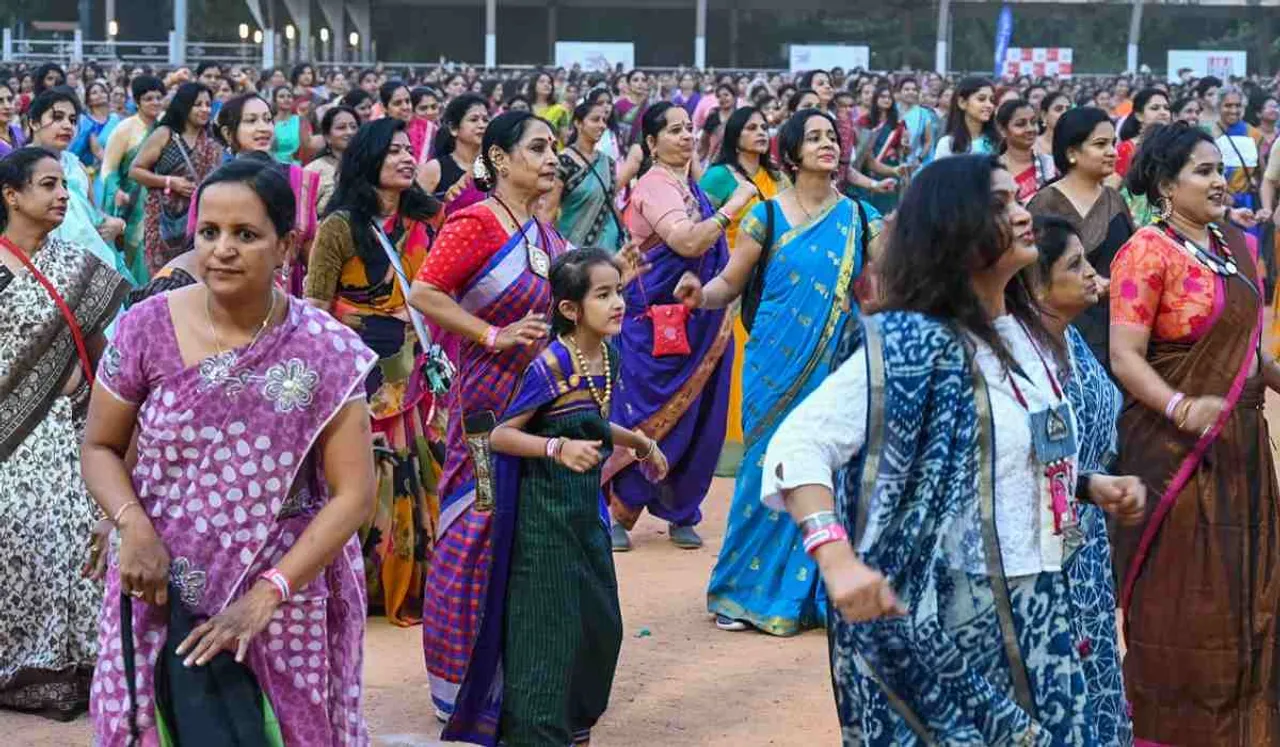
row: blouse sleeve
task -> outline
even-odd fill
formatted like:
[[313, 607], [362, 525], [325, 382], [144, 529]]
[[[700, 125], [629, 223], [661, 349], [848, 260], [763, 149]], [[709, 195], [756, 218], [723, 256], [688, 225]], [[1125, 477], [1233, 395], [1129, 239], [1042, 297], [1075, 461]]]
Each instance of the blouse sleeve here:
[[342, 217], [335, 215], [323, 221], [318, 228], [311, 250], [304, 292], [305, 297], [322, 301], [330, 301], [334, 298], [344, 265], [352, 256], [353, 240], [349, 223]]
[[[494, 236], [495, 231], [478, 216], [457, 214], [447, 221], [434, 243], [417, 276], [418, 281], [425, 282], [446, 293], [454, 294], [482, 268], [502, 241], [500, 237]], [[488, 246], [488, 251], [479, 249]]]
[[1112, 324], [1135, 326], [1150, 330], [1153, 326], [1165, 286], [1168, 270], [1168, 263], [1162, 245], [1139, 234], [1129, 241], [1120, 251], [1112, 262], [1111, 273], [1110, 315]]
[[150, 384], [146, 371], [145, 352], [148, 346], [149, 329], [157, 325], [147, 323], [157, 313], [168, 313], [167, 301], [161, 296], [150, 299], [124, 314], [117, 323], [115, 334], [104, 351], [96, 375], [96, 381], [111, 394], [126, 405], [139, 406], [145, 401], [150, 389]]
[[935, 147], [934, 154], [935, 159], [947, 157], [952, 155], [951, 145], [952, 141], [950, 134], [939, 139]]
[[1266, 170], [1264, 178], [1269, 181], [1275, 181], [1280, 182], [1280, 138], [1278, 138], [1272, 146], [1269, 153]]
[[683, 222], [690, 221], [681, 191], [664, 180], [650, 179], [644, 189], [634, 196], [636, 203], [638, 216], [652, 228], [653, 232], [664, 238], [672, 230]]
[[850, 358], [785, 418], [767, 447], [762, 476], [762, 501], [773, 510], [785, 510], [782, 493], [807, 485], [818, 485], [833, 491], [834, 475], [864, 446], [866, 435], [866, 417], [868, 396], [866, 355], [860, 351]]
[[764, 245], [767, 233], [767, 212], [769, 208], [767, 202], [758, 202], [742, 220], [739, 227], [739, 232], [750, 236], [757, 244]]

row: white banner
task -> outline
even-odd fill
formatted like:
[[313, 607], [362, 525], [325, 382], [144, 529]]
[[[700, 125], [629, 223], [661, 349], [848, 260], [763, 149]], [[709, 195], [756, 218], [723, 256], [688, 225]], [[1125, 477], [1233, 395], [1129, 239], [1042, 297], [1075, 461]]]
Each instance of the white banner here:
[[612, 71], [620, 64], [625, 72], [635, 68], [635, 45], [630, 42], [595, 42], [557, 41], [555, 45], [555, 67], [569, 68], [576, 64], [583, 70], [598, 71]]
[[1195, 77], [1201, 77], [1212, 75], [1225, 81], [1230, 76], [1242, 76], [1246, 74], [1247, 55], [1246, 51], [1220, 50], [1169, 50], [1167, 54], [1167, 77], [1170, 82], [1179, 82], [1178, 71], [1185, 68], [1190, 69]]
[[791, 72], [806, 72], [812, 70], [829, 70], [838, 66], [846, 71], [858, 68], [866, 70], [870, 68], [870, 48], [866, 46], [834, 45], [789, 44], [790, 68]]
[[1006, 52], [1000, 72], [1002, 76], [1016, 77], [1026, 75], [1034, 78], [1045, 77], [1060, 78], [1071, 77], [1073, 70], [1073, 48], [1058, 47], [1026, 48], [1010, 47]]

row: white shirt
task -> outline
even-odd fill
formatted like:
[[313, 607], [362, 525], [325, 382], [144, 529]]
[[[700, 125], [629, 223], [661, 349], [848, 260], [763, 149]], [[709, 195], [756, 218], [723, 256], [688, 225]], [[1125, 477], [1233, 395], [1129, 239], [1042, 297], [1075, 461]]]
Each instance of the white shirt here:
[[[995, 516], [1006, 577], [1017, 577], [1061, 569], [1064, 548], [1062, 536], [1055, 534], [1043, 469], [1034, 456], [1027, 412], [1017, 400], [1007, 373], [990, 347], [975, 339], [977, 363], [987, 382], [995, 433], [994, 502]], [[866, 444], [868, 379], [866, 359], [860, 351], [830, 376], [786, 417], [767, 448], [762, 479], [762, 501], [775, 511], [784, 509], [781, 493], [806, 485], [818, 485], [833, 490], [834, 475]], [[1058, 403], [1044, 366], [1058, 375], [1052, 356], [1046, 353], [1043, 361], [1029, 335], [1011, 315], [994, 320], [996, 330], [1030, 382], [1020, 376], [1018, 386], [1033, 412]], [[985, 574], [985, 566], [965, 569]], [[1071, 456], [1071, 471], [1075, 475], [1075, 455]]]

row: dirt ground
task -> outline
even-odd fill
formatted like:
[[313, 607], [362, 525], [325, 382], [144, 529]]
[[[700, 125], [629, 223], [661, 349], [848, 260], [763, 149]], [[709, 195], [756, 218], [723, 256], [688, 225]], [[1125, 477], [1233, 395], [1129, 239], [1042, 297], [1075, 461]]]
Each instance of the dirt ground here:
[[[667, 541], [666, 525], [645, 517], [633, 533], [634, 551], [616, 556], [625, 626], [625, 639], [609, 711], [593, 736], [596, 747], [675, 747], [701, 745], [730, 747], [835, 745], [839, 739], [828, 674], [825, 634], [816, 631], [791, 639], [777, 639], [757, 633], [727, 633], [716, 630], [705, 610], [705, 587], [721, 541], [732, 490], [731, 480], [717, 480], [704, 506], [705, 515], [701, 530], [707, 545], [700, 551], [681, 551]], [[421, 628], [398, 629], [379, 618], [371, 619], [366, 640], [366, 714], [376, 746], [417, 747], [436, 744], [438, 729], [430, 707], [421, 648]], [[36, 747], [67, 747], [91, 743], [86, 718], [66, 725], [0, 710], [0, 743]]]

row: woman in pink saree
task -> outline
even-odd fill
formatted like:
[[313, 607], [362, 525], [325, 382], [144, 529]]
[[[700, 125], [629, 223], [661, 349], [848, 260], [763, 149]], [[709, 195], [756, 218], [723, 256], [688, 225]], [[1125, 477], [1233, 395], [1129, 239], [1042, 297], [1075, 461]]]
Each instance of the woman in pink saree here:
[[[187, 667], [227, 666], [232, 653], [260, 688], [263, 736], [290, 745], [368, 744], [361, 708], [365, 591], [357, 530], [373, 506], [374, 473], [363, 381], [377, 358], [354, 333], [330, 317], [273, 287], [272, 276], [286, 255], [293, 232], [293, 195], [283, 175], [266, 164], [241, 160], [220, 168], [201, 186], [195, 244], [202, 283], [142, 301], [124, 316], [99, 368], [82, 455], [85, 483], [120, 534], [118, 549], [110, 553], [90, 707], [96, 746], [131, 745], [135, 724], [143, 745], [167, 744], [156, 721], [169, 728], [176, 724], [157, 676], [157, 664], [180, 656]], [[168, 634], [173, 605], [181, 605], [196, 625], [183, 640]], [[121, 652], [131, 640], [136, 652], [135, 698]], [[128, 599], [132, 635], [122, 631], [121, 606]], [[136, 464], [130, 469], [127, 454], [136, 429]]]

